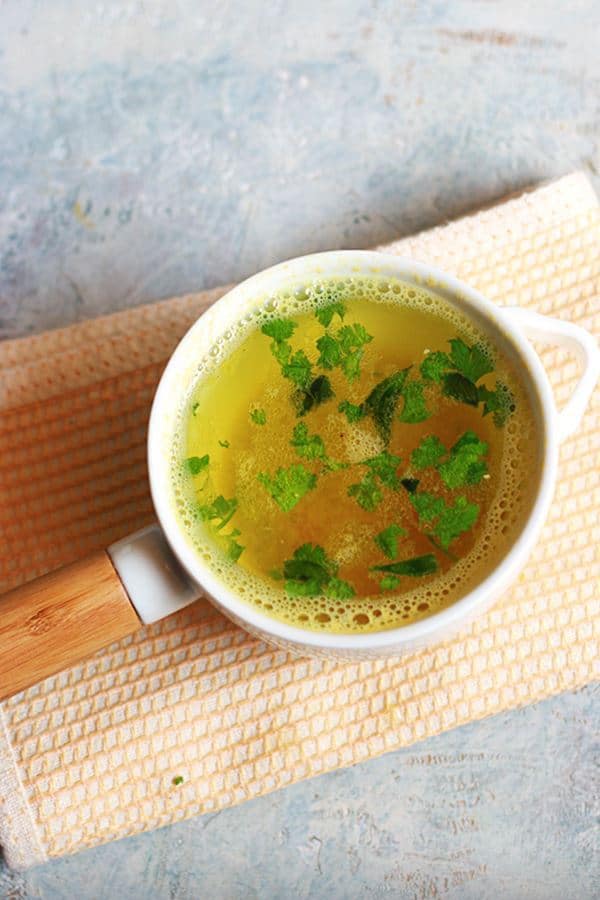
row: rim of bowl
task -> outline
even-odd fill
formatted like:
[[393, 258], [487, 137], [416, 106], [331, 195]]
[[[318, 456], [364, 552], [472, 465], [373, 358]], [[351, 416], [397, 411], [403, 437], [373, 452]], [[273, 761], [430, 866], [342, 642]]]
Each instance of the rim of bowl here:
[[196, 334], [204, 328], [206, 313], [200, 316], [184, 335], [169, 359], [155, 393], [149, 421], [147, 446], [150, 487], [155, 510], [168, 543], [184, 568], [217, 604], [250, 627], [278, 639], [306, 647], [324, 650], [362, 650], [407, 645], [426, 641], [431, 634], [454, 627], [467, 620], [511, 582], [523, 565], [539, 534], [551, 501], [556, 477], [558, 450], [555, 403], [547, 376], [539, 358], [518, 326], [513, 324], [505, 312], [473, 288], [435, 267], [406, 258], [372, 251], [341, 250], [312, 254], [291, 259], [264, 270], [245, 280], [223, 295], [210, 309], [225, 305], [234, 307], [236, 302], [255, 292], [257, 303], [284, 281], [341, 276], [340, 267], [346, 275], [388, 276], [414, 283], [465, 304], [467, 315], [474, 312], [489, 328], [499, 330], [516, 352], [534, 395], [539, 414], [541, 469], [536, 495], [521, 533], [501, 561], [469, 592], [443, 609], [415, 622], [389, 629], [361, 634], [342, 634], [304, 629], [270, 617], [240, 598], [209, 567], [188, 543], [176, 516], [171, 499], [159, 483], [159, 472], [170, 465], [160, 447], [160, 420], [162, 406], [173, 401], [168, 385], [180, 367], [187, 348], [197, 340]]

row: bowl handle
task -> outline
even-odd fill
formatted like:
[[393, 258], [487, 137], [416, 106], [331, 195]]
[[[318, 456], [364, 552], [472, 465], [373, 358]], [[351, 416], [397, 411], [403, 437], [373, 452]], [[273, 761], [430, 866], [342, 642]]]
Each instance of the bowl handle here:
[[569, 322], [545, 316], [532, 311], [518, 307], [503, 307], [502, 311], [526, 336], [534, 341], [559, 346], [572, 351], [582, 364], [583, 370], [571, 397], [561, 410], [557, 410], [558, 438], [560, 443], [573, 434], [578, 428], [600, 374], [600, 353], [595, 338], [586, 330]]

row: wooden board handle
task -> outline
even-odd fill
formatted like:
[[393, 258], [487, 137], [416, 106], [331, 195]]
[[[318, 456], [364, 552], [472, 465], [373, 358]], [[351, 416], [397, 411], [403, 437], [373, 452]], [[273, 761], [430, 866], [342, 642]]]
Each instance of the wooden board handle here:
[[120, 639], [142, 626], [107, 552], [99, 551], [79, 561], [23, 585], [0, 597], [0, 700], [28, 687], [42, 679], [74, 664], [112, 642]]

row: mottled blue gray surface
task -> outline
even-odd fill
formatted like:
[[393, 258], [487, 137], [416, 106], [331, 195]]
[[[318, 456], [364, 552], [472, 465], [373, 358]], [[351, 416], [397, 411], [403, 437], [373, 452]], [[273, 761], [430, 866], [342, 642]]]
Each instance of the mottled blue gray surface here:
[[[600, 8], [595, 0], [557, 4], [542, 2], [471, 2], [249, 1], [105, 0], [101, 3], [10, 1], [0, 6], [0, 336], [18, 336], [150, 300], [237, 279], [284, 257], [331, 247], [363, 247], [443, 221], [529, 183], [582, 166], [600, 187]], [[600, 894], [598, 865], [597, 692], [589, 689], [449, 733], [415, 747], [230, 810], [44, 866], [24, 875], [0, 874], [0, 896], [57, 900], [233, 897], [568, 898], [583, 900]]]

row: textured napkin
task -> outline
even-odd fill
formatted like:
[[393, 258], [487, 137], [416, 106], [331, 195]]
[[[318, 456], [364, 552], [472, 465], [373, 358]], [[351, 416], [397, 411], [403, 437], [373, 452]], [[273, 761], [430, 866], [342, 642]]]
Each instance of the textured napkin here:
[[[105, 650], [92, 659], [17, 695], [0, 706], [0, 842], [10, 866], [21, 867], [234, 804], [320, 773], [365, 760], [476, 719], [581, 686], [598, 675], [599, 424], [590, 409], [578, 434], [563, 446], [557, 494], [543, 536], [521, 578], [487, 615], [444, 644], [395, 660], [373, 660], [352, 664], [293, 658], [248, 636], [204, 601]], [[223, 288], [138, 308], [57, 331], [0, 345], [0, 592], [109, 544], [152, 518], [145, 468], [145, 431], [152, 394], [166, 359], [185, 329], [222, 293]], [[574, 174], [489, 210], [380, 249], [435, 264], [465, 280], [499, 303], [519, 304], [593, 328], [600, 328], [600, 212], [594, 192], [583, 174]], [[577, 366], [562, 350], [542, 351], [560, 405], [576, 384]]]

